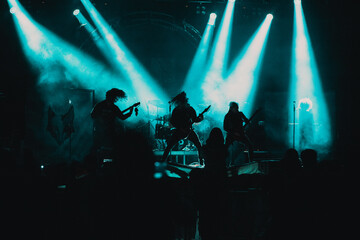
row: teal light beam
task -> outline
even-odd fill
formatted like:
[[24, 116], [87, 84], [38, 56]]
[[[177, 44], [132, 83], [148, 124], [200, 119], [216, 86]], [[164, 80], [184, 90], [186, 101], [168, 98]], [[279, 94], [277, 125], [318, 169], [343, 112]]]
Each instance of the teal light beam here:
[[212, 104], [212, 110], [218, 111], [223, 108], [223, 93], [220, 91], [220, 87], [223, 82], [227, 64], [231, 37], [233, 20], [235, 1], [228, 1], [224, 11], [224, 13], [213, 43], [213, 45], [205, 71], [206, 75], [204, 77], [202, 87], [203, 95], [203, 99], [198, 99], [211, 104]]
[[[326, 151], [331, 145], [332, 140], [329, 113], [327, 103], [325, 98], [319, 73], [313, 49], [311, 43], [301, 3], [299, 0], [294, 0], [294, 28], [292, 54], [291, 77], [289, 101], [289, 122], [293, 123], [289, 129], [289, 144], [300, 150], [306, 148], [315, 148]], [[301, 103], [311, 103], [311, 108], [305, 109], [301, 109]], [[295, 125], [293, 114], [293, 102], [296, 101], [295, 114]], [[295, 142], [293, 142], [294, 138], [293, 126], [295, 126]], [[309, 123], [304, 125], [305, 118]], [[308, 116], [307, 119], [303, 116]]]
[[[119, 70], [131, 85], [139, 100], [143, 103], [145, 103], [151, 100], [159, 100], [163, 102], [167, 102], [168, 97], [146, 70], [125, 45], [89, 0], [81, 0], [82, 3], [92, 19], [100, 33], [102, 37], [111, 49], [114, 55], [113, 60], [117, 66], [117, 70]], [[145, 107], [144, 104], [140, 106]]]
[[210, 44], [213, 37], [214, 29], [214, 25], [210, 21], [216, 21], [210, 17], [208, 23], [205, 28], [203, 35], [196, 52], [182, 88], [186, 92], [190, 99], [196, 99], [200, 90], [201, 82], [200, 80], [204, 78], [205, 72], [206, 60], [207, 60]]
[[224, 101], [227, 103], [231, 101], [235, 101], [239, 103], [239, 106], [245, 114], [251, 114], [254, 99], [258, 83], [262, 62], [273, 17], [272, 14], [268, 14], [255, 32], [238, 55], [230, 68], [225, 82], [222, 87], [222, 91], [225, 93]]
[[18, 0], [8, 0], [10, 8], [14, 9], [13, 18], [17, 32], [18, 33], [23, 51], [33, 69], [37, 71], [39, 75], [38, 84], [49, 84], [70, 83], [74, 86], [97, 90], [97, 91], [104, 92], [110, 88], [121, 85], [123, 89], [130, 91], [119, 75], [109, 70], [102, 64], [88, 55], [82, 52], [53, 33], [45, 28], [34, 20], [22, 6]]

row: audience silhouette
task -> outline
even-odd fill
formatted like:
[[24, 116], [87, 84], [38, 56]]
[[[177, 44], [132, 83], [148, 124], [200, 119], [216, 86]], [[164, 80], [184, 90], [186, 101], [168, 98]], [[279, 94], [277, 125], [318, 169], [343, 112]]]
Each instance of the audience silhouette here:
[[[163, 239], [196, 239], [195, 229], [197, 225], [201, 240], [214, 239], [238, 239], [229, 227], [236, 217], [232, 211], [231, 201], [236, 201], [229, 192], [236, 183], [232, 178], [228, 178], [225, 162], [227, 151], [222, 130], [214, 127], [202, 149], [205, 163], [204, 167], [193, 169], [188, 180], [184, 179], [177, 180], [165, 176], [160, 179], [154, 178], [154, 164], [156, 160], [148, 139], [137, 131], [129, 130], [115, 140], [115, 151], [111, 161], [101, 166], [96, 164], [96, 156], [91, 152], [82, 163], [73, 164], [69, 166], [47, 166], [40, 168], [30, 149], [24, 149], [22, 165], [17, 164], [13, 154], [4, 148], [0, 149], [1, 159], [8, 159], [0, 165], [1, 185], [3, 193], [1, 211], [7, 220], [5, 232], [16, 238], [40, 235], [44, 239], [82, 238], [91, 239], [142, 239], [146, 238]], [[341, 166], [330, 160], [319, 161], [317, 151], [313, 149], [305, 149], [300, 154], [294, 149], [287, 149], [278, 163], [263, 179], [259, 191], [266, 193], [268, 224], [261, 239], [312, 239], [343, 235], [343, 229], [339, 219], [344, 219], [346, 196]], [[196, 221], [196, 210], [198, 214], [198, 225]], [[189, 232], [180, 235], [179, 231]]]
[[205, 165], [204, 169], [200, 169], [192, 170], [190, 177], [194, 188], [196, 201], [199, 214], [199, 233], [202, 240], [213, 239], [222, 239], [225, 233], [226, 227], [226, 221], [228, 210], [228, 192], [226, 178], [227, 178], [226, 171], [226, 165], [227, 149], [224, 143], [224, 137], [222, 131], [218, 128], [213, 128], [210, 133], [205, 145], [203, 148], [204, 152]]

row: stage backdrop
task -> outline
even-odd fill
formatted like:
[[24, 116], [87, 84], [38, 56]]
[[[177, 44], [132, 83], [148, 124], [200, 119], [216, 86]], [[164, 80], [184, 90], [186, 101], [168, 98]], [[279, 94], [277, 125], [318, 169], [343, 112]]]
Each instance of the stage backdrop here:
[[39, 164], [50, 165], [69, 163], [73, 161], [82, 161], [89, 152], [93, 142], [93, 123], [90, 114], [94, 103], [93, 102], [94, 91], [86, 89], [66, 89], [58, 88], [54, 91], [50, 90], [46, 93], [42, 93], [39, 100], [31, 100], [29, 106], [27, 106], [27, 135], [25, 145], [33, 151], [34, 156]]

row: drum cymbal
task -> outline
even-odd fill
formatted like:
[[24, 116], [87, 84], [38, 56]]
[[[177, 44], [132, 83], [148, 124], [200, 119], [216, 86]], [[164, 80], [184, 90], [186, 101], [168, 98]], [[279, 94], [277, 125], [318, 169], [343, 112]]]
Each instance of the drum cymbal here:
[[161, 100], [156, 99], [154, 100], [149, 100], [148, 103], [154, 106], [161, 108], [165, 108], [166, 107], [166, 103], [165, 105]]

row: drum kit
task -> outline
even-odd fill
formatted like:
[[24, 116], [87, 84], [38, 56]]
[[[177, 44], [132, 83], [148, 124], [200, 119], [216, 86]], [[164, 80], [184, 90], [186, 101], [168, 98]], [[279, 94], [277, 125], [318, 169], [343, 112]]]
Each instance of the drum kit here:
[[170, 114], [171, 110], [169, 105], [169, 109], [168, 114], [166, 108], [168, 107], [162, 101], [155, 99], [157, 100], [151, 100], [147, 101], [148, 105], [148, 113], [149, 123], [152, 128], [155, 132], [151, 131], [151, 135], [150, 137], [154, 140], [153, 144], [153, 148], [157, 150], [164, 150], [166, 147], [167, 143], [166, 143], [170, 136], [172, 127], [170, 123]]

